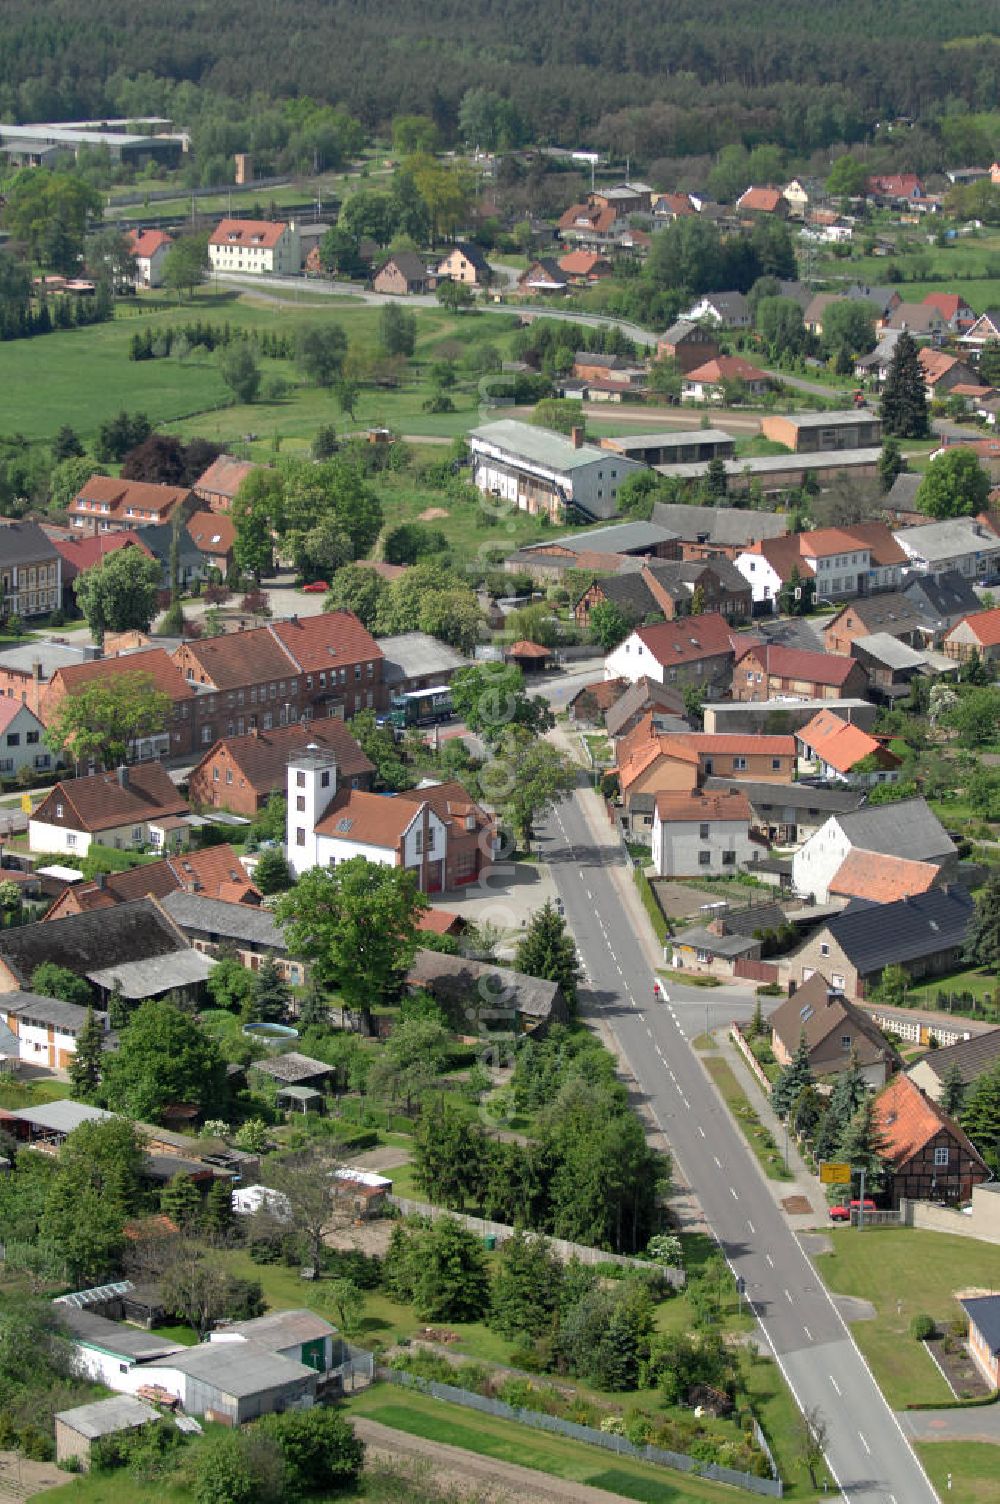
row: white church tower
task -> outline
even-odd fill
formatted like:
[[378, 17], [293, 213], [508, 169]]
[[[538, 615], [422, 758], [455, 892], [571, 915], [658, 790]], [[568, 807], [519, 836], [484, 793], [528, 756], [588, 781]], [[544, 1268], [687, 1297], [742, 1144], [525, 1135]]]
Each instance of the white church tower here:
[[302, 754], [289, 761], [287, 772], [287, 801], [286, 838], [288, 863], [296, 878], [317, 865], [317, 845], [316, 828], [337, 792], [337, 764], [334, 756], [310, 742]]

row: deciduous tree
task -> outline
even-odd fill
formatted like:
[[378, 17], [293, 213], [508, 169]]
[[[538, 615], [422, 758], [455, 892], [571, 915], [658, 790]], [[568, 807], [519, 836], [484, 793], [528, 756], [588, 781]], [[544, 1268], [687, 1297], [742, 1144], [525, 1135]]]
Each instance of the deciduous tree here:
[[73, 584], [77, 601], [95, 640], [102, 644], [106, 632], [122, 632], [132, 630], [147, 632], [158, 608], [158, 594], [162, 580], [162, 568], [158, 560], [146, 556], [140, 549], [128, 546], [108, 554], [100, 564], [79, 574]]
[[170, 248], [165, 257], [162, 275], [163, 285], [168, 289], [190, 296], [211, 269], [211, 264], [208, 251], [208, 233], [200, 233], [179, 237]]
[[513, 829], [525, 850], [529, 850], [537, 820], [551, 807], [569, 794], [576, 784], [576, 771], [564, 754], [549, 742], [542, 740], [519, 725], [507, 730], [493, 760], [485, 765], [479, 776], [479, 783], [485, 797], [498, 809]]
[[170, 696], [157, 689], [150, 674], [137, 671], [89, 682], [78, 691], [64, 696], [51, 716], [45, 734], [46, 744], [57, 753], [66, 753], [74, 762], [85, 763], [93, 760], [111, 768], [125, 764], [131, 746], [138, 740], [155, 736], [167, 729], [171, 708]]
[[916, 493], [916, 507], [925, 514], [937, 520], [976, 515], [986, 507], [991, 484], [990, 478], [972, 450], [955, 445], [931, 460]]
[[158, 1000], [142, 1003], [121, 1032], [118, 1050], [105, 1059], [101, 1096], [140, 1121], [157, 1121], [162, 1108], [169, 1103], [190, 1103], [209, 1115], [217, 1115], [226, 1098], [225, 1062], [215, 1042], [196, 1021], [171, 1004]]

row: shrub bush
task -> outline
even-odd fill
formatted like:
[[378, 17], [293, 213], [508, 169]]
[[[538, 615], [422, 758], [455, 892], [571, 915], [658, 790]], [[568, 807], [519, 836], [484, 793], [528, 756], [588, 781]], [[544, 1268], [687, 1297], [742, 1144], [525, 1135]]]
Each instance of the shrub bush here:
[[913, 1338], [919, 1341], [925, 1341], [936, 1336], [936, 1325], [934, 1319], [926, 1313], [921, 1313], [913, 1317], [910, 1324], [910, 1333]]

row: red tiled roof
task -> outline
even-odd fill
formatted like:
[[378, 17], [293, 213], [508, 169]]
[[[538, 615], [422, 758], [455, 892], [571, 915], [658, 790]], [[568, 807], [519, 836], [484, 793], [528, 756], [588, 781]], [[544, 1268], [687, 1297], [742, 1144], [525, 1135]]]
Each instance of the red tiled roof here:
[[80, 884], [71, 889], [71, 897], [81, 909], [89, 910], [108, 907], [152, 895], [158, 899], [180, 889], [205, 897], [259, 903], [261, 896], [250, 880], [231, 846], [223, 845], [172, 855], [160, 861], [137, 867], [125, 872], [109, 874], [100, 884], [95, 881]]
[[349, 789], [337, 793], [322, 818], [315, 826], [318, 835], [393, 850], [397, 850], [406, 831], [418, 815], [421, 806], [417, 801]]
[[866, 757], [883, 750], [882, 744], [854, 723], [848, 722], [831, 711], [821, 711], [796, 733], [796, 740], [812, 748], [822, 759], [839, 772], [845, 775]]
[[790, 735], [719, 734], [693, 732], [671, 734], [671, 740], [690, 747], [701, 754], [719, 754], [780, 756], [795, 757], [795, 738]]
[[194, 483], [194, 488], [198, 493], [202, 491], [227, 497], [234, 498], [242, 482], [256, 470], [262, 467], [227, 454], [223, 454], [218, 456], [198, 478]]
[[427, 804], [444, 824], [450, 824], [454, 821], [473, 816], [477, 830], [485, 828], [493, 823], [482, 807], [474, 801], [463, 785], [457, 779], [403, 791], [396, 797], [418, 804]]
[[[0, 697], [0, 731], [4, 731], [18, 713], [22, 710], [28, 710], [29, 715], [35, 714], [20, 700], [5, 695]], [[36, 724], [39, 718], [34, 717]]]
[[558, 221], [558, 229], [563, 232], [588, 225], [592, 232], [601, 233], [609, 233], [615, 224], [617, 217], [616, 210], [608, 207], [602, 208], [585, 204], [575, 204], [566, 210]]
[[964, 301], [959, 295], [941, 292], [931, 292], [926, 295], [922, 301], [926, 304], [937, 309], [943, 318], [951, 321], [957, 318], [961, 309], [964, 305]]
[[506, 656], [541, 660], [552, 656], [552, 650], [528, 640], [519, 640], [505, 649]]
[[915, 173], [877, 175], [869, 177], [866, 184], [868, 191], [890, 196], [909, 197], [916, 193], [922, 195], [923, 191], [922, 183]]
[[720, 356], [689, 372], [684, 379], [688, 383], [714, 384], [724, 381], [742, 380], [749, 382], [767, 382], [769, 379], [765, 373], [738, 356]]
[[780, 190], [772, 187], [749, 187], [737, 201], [737, 208], [758, 212], [774, 212], [781, 204], [783, 195]]
[[687, 793], [662, 793], [657, 796], [656, 809], [661, 821], [667, 823], [714, 821], [749, 821], [751, 810], [749, 801], [745, 795], [737, 793], [706, 793], [700, 790]]
[[745, 639], [740, 637], [719, 613], [704, 613], [695, 617], [688, 617], [638, 628], [635, 634], [656, 660], [665, 667], [693, 662], [714, 656], [736, 652]]
[[200, 511], [191, 515], [186, 524], [187, 531], [198, 550], [211, 555], [228, 554], [232, 550], [235, 540], [235, 526], [230, 516], [208, 511]]
[[682, 193], [662, 193], [656, 196], [656, 205], [666, 203], [675, 216], [693, 215], [696, 211], [688, 196]]
[[52, 676], [51, 686], [60, 682], [67, 694], [72, 694], [91, 682], [104, 679], [111, 675], [137, 674], [148, 675], [153, 681], [155, 688], [169, 695], [173, 703], [193, 699], [195, 691], [185, 680], [173, 659], [160, 647], [110, 658], [104, 658], [58, 669]]
[[217, 225], [210, 238], [210, 245], [240, 245], [255, 248], [273, 249], [288, 227], [286, 223], [255, 220], [222, 219]]
[[359, 662], [379, 660], [384, 656], [376, 641], [350, 611], [335, 611], [312, 617], [278, 622], [212, 639], [203, 639], [188, 643], [177, 651], [193, 656], [208, 681], [221, 691], [265, 679], [338, 668]]
[[942, 1130], [946, 1130], [959, 1145], [963, 1153], [985, 1168], [984, 1162], [959, 1125], [933, 1101], [924, 1095], [908, 1075], [900, 1072], [876, 1099], [874, 1105], [874, 1117], [886, 1144], [888, 1159], [897, 1170], [908, 1163], [926, 1147]]
[[242, 775], [258, 795], [284, 789], [288, 762], [312, 743], [331, 753], [336, 760], [339, 779], [347, 779], [374, 772], [374, 766], [363, 752], [348, 728], [338, 717], [296, 723], [270, 730], [221, 739], [207, 752], [193, 771], [192, 776], [222, 752], [226, 751]]
[[161, 247], [173, 245], [171, 237], [163, 231], [158, 229], [133, 229], [128, 232], [127, 237], [132, 253], [138, 258], [148, 258], [155, 254]]
[[958, 627], [967, 626], [982, 646], [1000, 646], [1000, 608], [992, 608], [968, 615], [962, 618], [948, 635], [951, 637]]
[[58, 782], [34, 813], [34, 819], [44, 822], [50, 819], [57, 803], [65, 803], [76, 822], [71, 828], [91, 832], [165, 816], [188, 813], [188, 806], [160, 762], [148, 762], [135, 765], [127, 770], [125, 787], [120, 784], [118, 771]]
[[[80, 489], [68, 508], [70, 516], [99, 517], [103, 520], [130, 521], [137, 526], [144, 520], [165, 520], [174, 509], [186, 502], [191, 493], [189, 488], [132, 481], [101, 475], [94, 475]], [[98, 506], [107, 506], [109, 511], [99, 511]]]
[[610, 268], [606, 258], [598, 254], [581, 250], [577, 250], [567, 254], [558, 261], [559, 268], [569, 275], [588, 275], [595, 271], [598, 266]]
[[[925, 380], [929, 384], [934, 384], [941, 379], [954, 367], [960, 363], [957, 358], [942, 351], [932, 349], [928, 347], [923, 347], [918, 352], [918, 358]], [[929, 303], [930, 299], [925, 299], [924, 303]], [[938, 308], [936, 303], [931, 306]]]
[[443, 935], [451, 933], [454, 929], [464, 927], [464, 920], [458, 915], [449, 911], [430, 908], [423, 911], [417, 920], [416, 926], [418, 931]]
[[930, 890], [939, 875], [939, 869], [933, 864], [852, 848], [828, 885], [830, 894], [862, 899], [877, 903], [890, 903]]
[[132, 546], [139, 548], [147, 557], [152, 558], [152, 553], [137, 532], [130, 530], [123, 530], [118, 532], [99, 534], [88, 537], [70, 537], [65, 539], [53, 536], [51, 540], [63, 559], [63, 576], [66, 581], [102, 562], [104, 558], [123, 547]]
[[763, 644], [748, 649], [739, 659], [740, 664], [753, 653], [765, 672], [783, 678], [787, 678], [840, 687], [858, 666], [855, 659], [846, 656], [786, 647], [778, 644]]

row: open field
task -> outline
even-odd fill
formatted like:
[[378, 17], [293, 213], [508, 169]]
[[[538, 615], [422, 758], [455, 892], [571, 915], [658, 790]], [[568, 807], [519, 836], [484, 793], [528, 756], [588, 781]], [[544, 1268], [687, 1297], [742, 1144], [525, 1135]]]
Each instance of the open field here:
[[864, 1230], [841, 1228], [832, 1230], [833, 1252], [819, 1256], [816, 1262], [822, 1278], [832, 1292], [867, 1299], [877, 1308], [876, 1320], [854, 1322], [851, 1333], [873, 1369], [889, 1403], [898, 1409], [914, 1403], [936, 1404], [952, 1400], [952, 1393], [924, 1348], [908, 1334], [912, 1317], [926, 1312], [943, 1326], [961, 1314], [954, 1295], [969, 1289], [994, 1290], [1000, 1289], [1000, 1263], [995, 1247], [940, 1233], [897, 1227], [877, 1227]]

